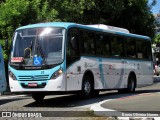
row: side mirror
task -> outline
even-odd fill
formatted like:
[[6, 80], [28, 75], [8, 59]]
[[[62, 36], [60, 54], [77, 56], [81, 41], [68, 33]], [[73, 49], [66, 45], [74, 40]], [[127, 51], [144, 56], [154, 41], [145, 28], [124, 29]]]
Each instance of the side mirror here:
[[8, 50], [8, 39], [5, 40], [5, 45], [4, 49], [7, 50]]

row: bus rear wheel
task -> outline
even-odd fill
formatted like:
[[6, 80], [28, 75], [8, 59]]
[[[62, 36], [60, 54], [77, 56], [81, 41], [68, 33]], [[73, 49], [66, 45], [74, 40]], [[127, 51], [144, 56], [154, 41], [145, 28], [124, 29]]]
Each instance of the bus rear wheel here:
[[83, 99], [90, 98], [92, 96], [93, 92], [93, 87], [92, 78], [88, 75], [86, 75], [83, 80], [82, 85], [82, 89], [79, 94], [81, 98], [85, 98]]
[[135, 76], [131, 75], [128, 80], [128, 84], [127, 89], [126, 89], [128, 93], [132, 93], [135, 92], [136, 84], [136, 80]]
[[129, 75], [127, 88], [120, 89], [119, 88], [118, 93], [122, 94], [125, 93], [131, 93], [135, 92], [136, 84], [136, 79], [134, 75], [131, 75], [130, 77]]
[[43, 93], [32, 93], [32, 98], [37, 102], [42, 102], [45, 96]]

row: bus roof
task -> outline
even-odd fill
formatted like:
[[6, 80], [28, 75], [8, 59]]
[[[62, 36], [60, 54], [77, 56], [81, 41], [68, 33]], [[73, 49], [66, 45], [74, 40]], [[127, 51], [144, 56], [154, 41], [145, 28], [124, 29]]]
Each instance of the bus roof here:
[[34, 24], [23, 26], [18, 28], [17, 30], [29, 28], [44, 27], [62, 27], [68, 29], [72, 27], [76, 27], [83, 28], [87, 29], [101, 32], [105, 32], [119, 35], [131, 37], [135, 37], [137, 38], [151, 40], [150, 38], [146, 36], [140, 35], [129, 33], [122, 32], [118, 31], [108, 30], [105, 29], [92, 27], [93, 26], [79, 24], [67, 22], [47, 22], [45, 23], [40, 23]]

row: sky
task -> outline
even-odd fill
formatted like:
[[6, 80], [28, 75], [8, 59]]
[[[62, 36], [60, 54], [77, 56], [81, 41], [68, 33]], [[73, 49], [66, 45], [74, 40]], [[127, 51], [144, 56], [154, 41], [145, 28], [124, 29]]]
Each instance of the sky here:
[[[156, 14], [160, 13], [160, 0], [157, 0], [157, 4], [154, 6], [153, 7], [151, 11], [154, 13], [152, 14]], [[150, 4], [152, 0], [149, 0], [149, 2]]]

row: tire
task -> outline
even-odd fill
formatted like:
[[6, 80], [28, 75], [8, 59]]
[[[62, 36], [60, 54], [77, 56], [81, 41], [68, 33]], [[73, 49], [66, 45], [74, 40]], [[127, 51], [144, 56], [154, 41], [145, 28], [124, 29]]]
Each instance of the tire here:
[[32, 93], [32, 98], [37, 102], [42, 102], [45, 96], [43, 93]]
[[94, 92], [92, 92], [92, 96], [95, 97], [97, 97], [98, 96], [100, 91], [98, 90], [94, 90]]
[[82, 89], [79, 94], [80, 98], [85, 99], [90, 98], [93, 94], [93, 87], [92, 78], [88, 75], [86, 75], [83, 79], [82, 85]]
[[118, 89], [118, 93], [121, 94], [128, 92], [127, 91], [126, 87], [125, 89]]
[[129, 76], [128, 80], [128, 84], [127, 89], [126, 89], [128, 93], [132, 93], [135, 92], [136, 84], [136, 80], [135, 76], [131, 75], [132, 76]]

